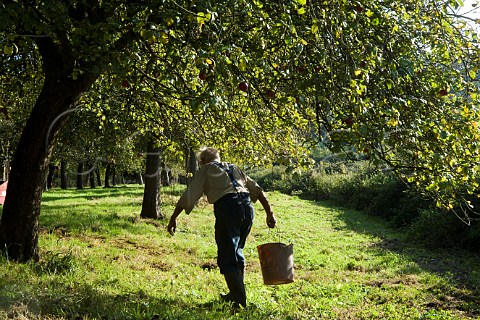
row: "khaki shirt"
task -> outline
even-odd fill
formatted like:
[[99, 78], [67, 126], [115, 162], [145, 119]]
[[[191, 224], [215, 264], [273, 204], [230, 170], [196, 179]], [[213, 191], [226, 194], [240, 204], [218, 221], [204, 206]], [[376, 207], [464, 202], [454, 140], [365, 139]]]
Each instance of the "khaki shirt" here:
[[[196, 203], [204, 193], [205, 194], [209, 203], [214, 203], [225, 195], [230, 193], [243, 192], [249, 193], [252, 202], [256, 202], [263, 189], [253, 180], [242, 171], [235, 166], [233, 170], [233, 175], [238, 184], [237, 191], [234, 187], [226, 171], [213, 163], [208, 163], [203, 166], [195, 173], [194, 177], [188, 187], [179, 200], [177, 204], [181, 206], [185, 211], [187, 215], [192, 211]], [[224, 162], [223, 165], [227, 168], [228, 164]]]

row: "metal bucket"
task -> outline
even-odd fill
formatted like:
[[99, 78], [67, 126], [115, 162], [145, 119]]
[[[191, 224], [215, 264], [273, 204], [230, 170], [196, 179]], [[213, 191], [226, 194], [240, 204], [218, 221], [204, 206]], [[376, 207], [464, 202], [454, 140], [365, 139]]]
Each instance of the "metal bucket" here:
[[257, 246], [264, 284], [271, 285], [287, 284], [294, 281], [293, 254], [293, 244], [287, 245], [280, 243], [268, 243]]

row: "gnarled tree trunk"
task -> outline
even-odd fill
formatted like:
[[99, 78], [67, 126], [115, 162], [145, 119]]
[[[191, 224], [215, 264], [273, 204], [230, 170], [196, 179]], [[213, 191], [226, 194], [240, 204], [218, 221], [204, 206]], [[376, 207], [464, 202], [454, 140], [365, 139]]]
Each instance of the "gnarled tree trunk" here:
[[75, 80], [71, 77], [75, 63], [71, 50], [65, 42], [58, 42], [49, 37], [39, 37], [35, 39], [42, 58], [45, 77], [44, 84], [20, 137], [12, 164], [7, 194], [0, 223], [0, 250], [5, 250], [10, 259], [23, 262], [33, 259], [38, 259], [38, 223], [40, 212], [41, 198], [53, 143], [56, 134], [66, 119], [65, 113], [73, 109], [81, 94], [89, 88], [98, 76], [86, 73], [80, 76]]

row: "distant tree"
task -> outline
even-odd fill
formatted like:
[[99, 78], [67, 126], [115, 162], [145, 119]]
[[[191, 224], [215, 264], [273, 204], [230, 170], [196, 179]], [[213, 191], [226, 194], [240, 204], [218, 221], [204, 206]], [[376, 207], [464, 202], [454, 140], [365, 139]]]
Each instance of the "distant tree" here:
[[144, 177], [145, 187], [141, 213], [140, 216], [143, 218], [150, 218], [157, 219], [162, 217], [162, 214], [160, 210], [160, 206], [161, 170], [161, 149], [157, 144], [153, 136], [150, 136], [148, 142], [146, 158], [146, 168]]

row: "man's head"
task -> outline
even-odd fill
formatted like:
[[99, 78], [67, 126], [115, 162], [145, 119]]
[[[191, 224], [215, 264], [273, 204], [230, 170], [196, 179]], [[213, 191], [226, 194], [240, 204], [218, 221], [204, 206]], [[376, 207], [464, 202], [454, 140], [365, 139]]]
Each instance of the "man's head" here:
[[199, 154], [197, 157], [200, 164], [200, 165], [204, 165], [211, 162], [216, 161], [220, 162], [220, 156], [219, 151], [215, 148], [210, 147], [206, 147], [206, 148], [201, 149]]

